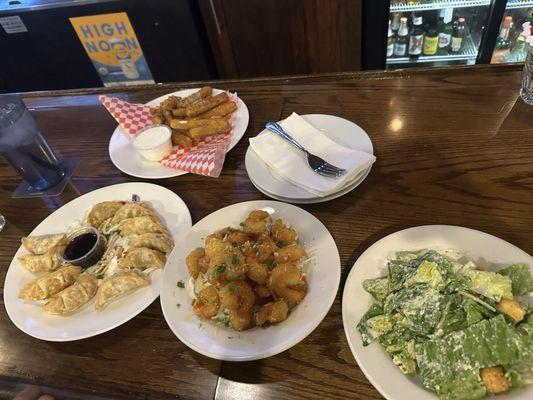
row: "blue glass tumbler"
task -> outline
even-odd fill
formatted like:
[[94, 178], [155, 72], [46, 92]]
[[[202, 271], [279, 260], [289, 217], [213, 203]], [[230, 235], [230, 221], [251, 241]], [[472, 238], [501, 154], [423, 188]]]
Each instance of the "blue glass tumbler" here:
[[7, 94], [9, 95], [0, 95], [0, 152], [24, 180], [35, 190], [43, 191], [54, 186], [60, 182], [66, 174], [62, 165], [38, 129], [36, 123], [19, 95]]

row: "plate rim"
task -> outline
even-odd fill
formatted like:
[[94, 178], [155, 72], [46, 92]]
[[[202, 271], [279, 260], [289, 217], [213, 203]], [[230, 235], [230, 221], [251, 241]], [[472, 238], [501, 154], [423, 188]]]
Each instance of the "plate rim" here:
[[[164, 296], [160, 295], [160, 302], [165, 321], [175, 337], [192, 350], [207, 357], [222, 361], [231, 361], [238, 362], [253, 361], [268, 358], [281, 353], [297, 345], [311, 334], [323, 321], [331, 310], [339, 290], [342, 271], [342, 266], [340, 260], [340, 254], [337, 245], [333, 236], [324, 224], [316, 217], [308, 211], [289, 203], [272, 200], [251, 200], [232, 204], [214, 211], [205, 216], [194, 224], [189, 231], [187, 235], [191, 234], [197, 225], [211, 217], [215, 213], [222, 211], [230, 207], [243, 207], [249, 204], [263, 204], [263, 207], [270, 206], [274, 208], [276, 204], [280, 203], [286, 206], [297, 208], [308, 214], [324, 227], [325, 231], [329, 236], [336, 251], [336, 257], [335, 261], [338, 267], [335, 270], [337, 274], [335, 285], [335, 290], [330, 296], [327, 302], [329, 305], [324, 312], [308, 330], [302, 334], [292, 343], [286, 343], [272, 351], [246, 356], [228, 356], [216, 354], [202, 349], [192, 344], [185, 338], [177, 332], [177, 326], [174, 326], [169, 320], [169, 311], [171, 306], [167, 309], [163, 300]], [[164, 275], [161, 284], [163, 285], [164, 279]]]
[[[348, 308], [347, 301], [348, 293], [346, 290], [348, 284], [354, 277], [358, 268], [356, 266], [360, 259], [367, 253], [371, 252], [372, 249], [378, 246], [381, 242], [389, 239], [393, 236], [412, 230], [425, 229], [431, 229], [464, 230], [500, 241], [517, 251], [526, 255], [533, 260], [532, 256], [517, 246], [495, 235], [482, 231], [464, 226], [445, 224], [426, 224], [413, 226], [396, 231], [386, 235], [375, 241], [360, 254], [354, 262], [344, 283], [341, 301], [341, 315], [344, 333], [351, 353], [354, 358], [357, 365], [363, 373], [365, 377], [376, 390], [387, 400], [395, 400], [397, 397], [391, 397], [382, 386], [377, 383], [374, 377], [360, 360], [358, 352], [355, 351], [355, 346], [347, 332], [354, 327], [347, 326], [348, 323], [346, 313]], [[420, 385], [418, 385], [420, 390], [424, 390], [427, 394], [428, 398], [438, 399], [437, 395]], [[408, 380], [407, 375], [404, 379]], [[533, 389], [531, 386], [528, 391]]]
[[[124, 174], [138, 178], [152, 180], [167, 179], [188, 174], [188, 172], [162, 166], [158, 167], [171, 171], [166, 175], [162, 174], [162, 173], [156, 176], [148, 176], [141, 174], [135, 174], [126, 171], [121, 167], [117, 163], [111, 152], [111, 142], [117, 138], [115, 137], [125, 135], [118, 123], [109, 139], [108, 148], [108, 155], [113, 165]], [[243, 131], [239, 138], [233, 143], [230, 142], [225, 154], [228, 154], [243, 138], [249, 125], [249, 111], [244, 101], [238, 96], [237, 92], [234, 92], [237, 97], [240, 106], [242, 106], [243, 116], [245, 123]], [[201, 88], [186, 88], [165, 94], [144, 103], [146, 105], [156, 105], [171, 95], [178, 95], [180, 92], [198, 90]], [[225, 92], [230, 90], [217, 89], [213, 87], [214, 92], [215, 91]]]
[[[323, 197], [317, 196], [305, 198], [287, 197], [269, 192], [262, 188], [257, 181], [252, 178], [246, 160], [249, 160], [255, 156], [265, 169], [270, 170], [270, 168], [256, 155], [254, 153], [249, 144], [245, 153], [245, 169], [250, 180], [256, 188], [258, 190], [265, 195], [280, 201], [289, 201], [296, 204], [314, 204], [329, 201], [343, 196], [349, 193], [361, 184], [368, 176], [374, 164], [373, 162], [363, 174], [363, 178], [356, 183], [351, 189], [345, 192], [343, 191], [351, 186], [346, 186], [331, 194]], [[363, 132], [368, 140], [372, 155], [374, 155], [374, 147], [371, 139], [367, 132], [364, 129], [354, 122], [346, 118], [331, 114], [315, 113], [311, 113], [307, 114], [301, 114], [300, 117], [322, 117], [339, 119], [353, 124]], [[256, 135], [257, 137], [268, 130], [264, 129]], [[285, 119], [281, 119], [278, 123], [282, 122]], [[289, 183], [289, 185], [297, 187], [297, 186]]]
[[308, 199], [296, 198], [286, 198], [272, 194], [262, 187], [249, 176], [248, 178], [256, 189], [266, 196], [267, 196], [278, 201], [291, 203], [298, 204], [315, 204], [329, 201], [334, 200], [348, 194], [349, 193], [359, 186], [360, 186], [370, 173], [372, 166], [369, 166], [363, 173], [360, 178], [355, 181], [350, 185], [346, 186], [344, 189], [334, 193], [328, 196], [312, 198]]
[[[100, 329], [90, 334], [77, 336], [66, 338], [58, 337], [50, 338], [43, 335], [35, 334], [31, 333], [24, 329], [12, 315], [10, 311], [10, 307], [5, 299], [6, 293], [4, 289], [2, 298], [4, 302], [4, 306], [11, 322], [22, 332], [37, 339], [49, 342], [68, 342], [86, 339], [100, 335], [116, 328], [136, 317], [157, 300], [161, 292], [161, 287], [158, 287], [159, 295], [156, 296], [133, 315], [124, 318], [108, 327]], [[167, 191], [175, 196], [182, 204], [187, 211], [186, 218], [186, 222], [188, 226], [188, 232], [192, 226], [192, 219], [189, 208], [183, 200], [178, 194], [163, 186], [147, 182], [124, 182], [121, 183], [105, 186], [83, 194], [71, 200], [55, 210], [36, 225], [28, 235], [30, 235], [49, 218], [59, 210], [80, 198], [84, 196], [92, 194], [96, 192], [119, 186], [156, 186]], [[15, 267], [15, 256], [23, 246], [21, 244], [15, 252], [8, 267], [4, 281], [4, 288], [9, 277]], [[162, 276], [161, 281], [162, 284]]]

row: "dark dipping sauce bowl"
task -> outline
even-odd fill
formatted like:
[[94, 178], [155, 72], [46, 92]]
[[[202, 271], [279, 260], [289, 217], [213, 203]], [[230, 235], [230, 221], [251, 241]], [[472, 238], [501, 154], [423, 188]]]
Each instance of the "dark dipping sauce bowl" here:
[[99, 261], [103, 255], [105, 250], [105, 238], [99, 233], [97, 229], [90, 227], [85, 227], [74, 232], [67, 237], [67, 244], [63, 251], [59, 251], [58, 255], [60, 259], [67, 263], [85, 268], [95, 265]]

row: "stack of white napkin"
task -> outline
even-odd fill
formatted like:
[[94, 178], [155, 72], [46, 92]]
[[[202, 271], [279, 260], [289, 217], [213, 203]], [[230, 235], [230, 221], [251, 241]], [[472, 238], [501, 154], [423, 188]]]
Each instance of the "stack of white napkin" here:
[[250, 139], [251, 149], [275, 172], [292, 184], [321, 197], [337, 192], [349, 183], [359, 174], [368, 168], [377, 159], [373, 155], [365, 152], [348, 148], [336, 143], [310, 124], [297, 114], [293, 114], [280, 123], [284, 130], [300, 143], [311, 153], [317, 155], [333, 165], [348, 171], [340, 177], [325, 177], [314, 172], [308, 164], [305, 154], [274, 133], [269, 131]]

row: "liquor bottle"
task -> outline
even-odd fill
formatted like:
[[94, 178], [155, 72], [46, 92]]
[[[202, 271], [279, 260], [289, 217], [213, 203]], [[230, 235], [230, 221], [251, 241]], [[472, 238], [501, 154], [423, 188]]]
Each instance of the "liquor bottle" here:
[[453, 12], [453, 8], [447, 8], [441, 10], [438, 25], [438, 46], [437, 53], [440, 55], [444, 55], [448, 54], [451, 43], [451, 40], [453, 32], [453, 26], [452, 22]]
[[413, 16], [413, 26], [409, 36], [409, 46], [408, 53], [411, 58], [418, 58], [422, 54], [422, 50], [424, 38], [424, 31], [422, 30], [423, 18], [422, 16]]
[[391, 28], [391, 20], [389, 20], [387, 46], [387, 54], [386, 52], [387, 57], [392, 57], [394, 52], [394, 46], [395, 40], [393, 32]]
[[511, 52], [506, 60], [508, 62], [524, 62], [526, 57], [527, 52], [526, 43], [526, 38], [528, 33], [527, 31], [525, 36], [523, 31], [522, 33], [518, 35], [514, 44]]
[[507, 16], [504, 20], [500, 29], [500, 31], [495, 47], [491, 60], [491, 63], [500, 63], [505, 62], [505, 58], [510, 52], [511, 43], [510, 36], [510, 32], [512, 25], [512, 16]]
[[423, 54], [426, 56], [431, 56], [437, 54], [438, 42], [438, 32], [433, 22], [428, 25], [428, 30], [426, 34], [424, 39], [423, 50]]
[[453, 54], [459, 53], [461, 51], [466, 33], [465, 18], [461, 17], [455, 22], [452, 35], [450, 53]]
[[397, 13], [394, 13], [393, 16], [391, 26], [392, 31], [394, 36], [396, 36], [400, 27], [400, 22], [401, 14]]
[[408, 41], [408, 37], [407, 18], [402, 16], [401, 20], [400, 27], [398, 31], [398, 35], [395, 42], [394, 49], [394, 55], [397, 57], [405, 57], [407, 52]]

